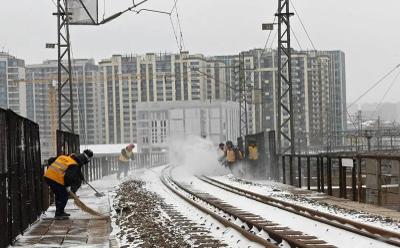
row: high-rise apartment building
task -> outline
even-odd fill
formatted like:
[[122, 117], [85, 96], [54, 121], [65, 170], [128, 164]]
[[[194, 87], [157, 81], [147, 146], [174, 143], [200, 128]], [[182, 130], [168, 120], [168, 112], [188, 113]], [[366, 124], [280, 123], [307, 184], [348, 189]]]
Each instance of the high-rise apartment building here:
[[[235, 108], [239, 106], [240, 70], [240, 63], [243, 63], [243, 83], [246, 87], [246, 99], [249, 133], [276, 130], [278, 109], [277, 98], [277, 51], [271, 50], [255, 49], [243, 52], [244, 60], [239, 61], [239, 55], [233, 55], [206, 57], [202, 55], [185, 52], [177, 54], [151, 54], [126, 56], [116, 55], [101, 61], [97, 66], [93, 60], [73, 60], [73, 90], [76, 132], [81, 134], [81, 143], [98, 143], [113, 144], [138, 142], [138, 127], [137, 107], [138, 103], [173, 103], [185, 105], [195, 102], [206, 102], [229, 101]], [[339, 145], [344, 141], [333, 134], [346, 129], [346, 99], [345, 63], [343, 51], [292, 51], [293, 108], [295, 127], [296, 146], [302, 153], [301, 147]], [[55, 131], [58, 127], [57, 65], [57, 61], [47, 61], [38, 65], [30, 65], [26, 67], [26, 81], [23, 61], [4, 55], [0, 59], [0, 92], [8, 97], [0, 96], [0, 100], [5, 105], [26, 113], [28, 117], [39, 123], [42, 131], [41, 136], [45, 151], [53, 151], [55, 146]]]
[[[52, 60], [45, 61], [41, 64], [31, 65], [26, 65], [27, 97], [27, 108], [28, 118], [38, 123], [40, 127], [40, 132], [42, 155], [43, 159], [47, 158], [55, 155], [56, 139], [56, 131], [58, 128], [58, 106], [57, 75], [58, 67], [57, 61]], [[99, 143], [98, 108], [99, 104], [98, 87], [98, 68], [95, 64], [94, 60], [80, 59], [82, 60], [74, 60], [72, 64], [73, 72], [72, 89], [74, 101], [74, 112], [75, 132], [80, 135], [80, 140], [81, 144], [90, 144]], [[65, 78], [66, 74], [61, 77]]]
[[6, 109], [8, 108], [19, 114], [23, 116], [27, 116], [26, 105], [26, 93], [25, 70], [25, 64], [24, 60], [16, 58], [8, 53], [0, 52], [0, 107]]
[[[293, 114], [295, 126], [296, 146], [299, 152], [301, 147], [314, 146], [338, 145], [342, 143], [340, 137], [334, 134], [346, 129], [346, 90], [344, 53], [340, 51], [292, 51]], [[277, 92], [278, 88], [277, 61], [277, 52], [273, 50], [262, 51], [260, 48], [244, 52], [245, 83], [247, 87], [248, 124], [250, 133], [273, 130], [277, 130], [277, 122], [276, 118], [278, 113]], [[216, 56], [211, 58], [227, 65], [225, 82], [232, 87], [227, 94], [228, 98], [237, 100], [239, 87], [238, 82], [239, 55], [234, 56]]]
[[136, 103], [141, 102], [166, 102], [209, 101], [217, 100], [226, 98], [226, 91], [225, 86], [222, 82], [225, 77], [224, 64], [218, 62], [208, 61], [203, 55], [191, 55], [185, 51], [179, 54], [157, 54], [151, 53], [141, 56], [124, 56], [116, 55], [109, 59], [100, 61], [100, 87], [102, 119], [101, 121], [102, 139], [102, 143], [124, 143], [136, 141], [137, 139]]

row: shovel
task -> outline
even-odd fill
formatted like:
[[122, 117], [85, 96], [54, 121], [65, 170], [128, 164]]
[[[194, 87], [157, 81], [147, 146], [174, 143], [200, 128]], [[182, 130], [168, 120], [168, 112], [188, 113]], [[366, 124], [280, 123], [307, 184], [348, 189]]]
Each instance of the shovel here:
[[95, 195], [97, 197], [102, 197], [106, 195], [102, 192], [99, 192], [90, 184], [85, 180], [82, 180], [88, 185], [90, 185], [88, 186], [96, 192]]

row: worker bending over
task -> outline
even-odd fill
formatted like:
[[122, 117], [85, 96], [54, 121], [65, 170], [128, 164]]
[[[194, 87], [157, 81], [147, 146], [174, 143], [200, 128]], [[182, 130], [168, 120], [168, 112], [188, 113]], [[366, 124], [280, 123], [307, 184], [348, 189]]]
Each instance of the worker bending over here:
[[134, 144], [128, 144], [127, 147], [121, 150], [121, 153], [118, 160], [118, 169], [117, 178], [120, 179], [120, 176], [122, 172], [124, 173], [124, 177], [126, 177], [128, 173], [129, 167], [129, 162], [133, 157], [133, 150], [135, 146]]
[[68, 219], [71, 214], [65, 213], [65, 207], [67, 203], [68, 199], [68, 194], [67, 187], [78, 189], [84, 179], [81, 169], [82, 166], [88, 164], [93, 156], [93, 152], [90, 150], [86, 150], [82, 153], [78, 154], [65, 155], [61, 155], [55, 158], [50, 158], [48, 161], [48, 167], [44, 175], [45, 180], [55, 195], [55, 204], [56, 206], [55, 219]]
[[225, 158], [226, 160], [226, 166], [232, 171], [234, 167], [234, 165], [238, 163], [238, 161], [242, 160], [243, 157], [242, 154], [238, 148], [233, 146], [233, 145], [232, 141], [227, 141], [226, 144]]

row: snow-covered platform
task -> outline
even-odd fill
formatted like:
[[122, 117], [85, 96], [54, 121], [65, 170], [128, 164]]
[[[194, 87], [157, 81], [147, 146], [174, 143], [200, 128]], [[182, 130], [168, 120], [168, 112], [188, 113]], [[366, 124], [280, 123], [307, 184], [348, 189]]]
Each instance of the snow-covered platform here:
[[55, 206], [51, 206], [38, 222], [33, 225], [23, 236], [19, 236], [17, 240], [13, 246], [18, 247], [108, 247], [113, 247], [113, 240], [110, 239], [110, 234], [112, 230], [109, 217], [111, 208], [109, 198], [109, 194], [118, 183], [115, 175], [111, 175], [100, 180], [90, 183], [100, 191], [105, 193], [104, 197], [99, 198], [94, 195], [95, 192], [86, 185], [79, 190], [77, 194], [82, 202], [98, 212], [104, 214], [105, 218], [90, 215], [82, 211], [74, 204], [72, 199], [69, 200], [66, 208], [66, 212], [71, 214], [70, 219], [66, 220], [54, 220]]

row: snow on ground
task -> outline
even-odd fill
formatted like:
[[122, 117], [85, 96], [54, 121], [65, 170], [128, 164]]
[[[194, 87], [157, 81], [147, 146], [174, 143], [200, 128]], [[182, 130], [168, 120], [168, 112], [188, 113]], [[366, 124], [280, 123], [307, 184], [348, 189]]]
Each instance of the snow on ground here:
[[338, 247], [367, 248], [374, 248], [378, 247], [382, 248], [389, 247], [396, 247], [390, 245], [342, 230], [298, 215], [293, 214], [283, 210], [234, 194], [203, 182], [186, 171], [186, 167], [179, 167], [172, 171], [172, 176], [177, 180], [191, 185], [195, 189], [204, 192], [206, 192], [224, 201], [229, 204], [245, 211], [251, 212], [273, 222], [281, 224], [283, 226], [287, 226], [293, 230], [304, 232], [309, 235], [313, 235], [329, 243]]
[[209, 235], [213, 236], [213, 237], [222, 241], [230, 247], [235, 248], [252, 248], [263, 247], [258, 244], [249, 241], [238, 232], [233, 229], [225, 227], [208, 215], [196, 209], [176, 195], [163, 185], [160, 179], [161, 172], [164, 166], [151, 169], [146, 169], [136, 173], [135, 177], [146, 182], [145, 186], [148, 190], [156, 193], [162, 197], [165, 203], [173, 205], [177, 211], [179, 211], [182, 215], [210, 231]]
[[253, 180], [251, 182], [237, 178], [232, 175], [225, 175], [223, 176], [215, 176], [213, 178], [224, 183], [246, 190], [251, 191], [263, 195], [271, 197], [298, 205], [345, 218], [371, 225], [377, 227], [397, 232], [400, 232], [400, 225], [398, 221], [361, 211], [348, 209], [338, 206], [334, 206], [317, 200], [326, 196], [324, 194], [310, 191], [308, 195], [300, 194], [294, 194], [289, 191], [304, 190], [291, 187], [291, 186], [269, 181]]
[[[241, 188], [296, 203], [303, 206], [339, 215], [346, 218], [350, 218], [371, 224], [369, 219], [363, 218], [364, 213], [358, 213], [350, 211], [341, 211], [337, 208], [326, 206], [311, 199], [302, 199], [289, 192], [290, 186], [265, 181], [254, 184], [247, 184], [231, 176], [227, 176], [230, 172], [217, 163], [217, 150], [212, 144], [205, 140], [198, 138], [191, 138], [184, 141], [175, 141], [169, 150], [171, 162], [179, 167], [173, 171], [172, 176], [179, 181], [191, 184], [193, 188], [213, 195], [240, 209], [257, 214], [264, 218], [288, 227], [294, 230], [302, 231], [306, 234], [313, 235], [333, 245], [340, 247], [364, 248], [373, 247], [395, 247], [358, 235], [281, 210], [223, 190], [200, 181], [193, 175], [211, 174], [214, 178]], [[143, 187], [147, 190], [153, 192], [159, 196], [165, 204], [173, 205], [177, 211], [190, 220], [201, 225], [209, 230], [214, 238], [222, 240], [231, 247], [259, 247], [258, 244], [251, 243], [234, 230], [227, 229], [207, 215], [194, 208], [176, 195], [163, 185], [159, 177], [164, 166], [155, 168], [131, 172], [133, 178], [144, 182]], [[398, 231], [396, 225], [385, 223], [385, 220], [377, 221], [375, 216], [374, 225]], [[114, 221], [115, 234], [121, 231]], [[316, 198], [324, 196], [315, 192], [311, 197]], [[114, 210], [114, 216], [118, 213]]]
[[102, 247], [109, 247], [110, 239], [109, 241], [110, 224], [109, 219], [110, 207], [108, 194], [113, 191], [113, 187], [119, 182], [115, 179], [115, 175], [105, 177], [101, 180], [92, 183], [98, 190], [104, 192], [106, 195], [100, 198], [95, 196], [95, 192], [87, 185], [83, 185], [78, 191], [78, 195], [81, 201], [89, 207], [104, 215], [104, 217], [93, 216], [86, 213], [81, 210], [75, 205], [71, 199], [69, 200], [65, 210], [72, 215], [69, 220], [53, 220], [55, 212], [55, 206], [51, 206], [41, 217], [35, 224], [30, 227], [25, 234], [19, 236], [13, 246], [14, 247], [85, 247], [89, 248]]
[[137, 180], [128, 180], [120, 185], [119, 189], [116, 192], [117, 196], [114, 200], [115, 218], [115, 223], [121, 228], [117, 235], [118, 239], [121, 240], [120, 248], [139, 247], [150, 247], [156, 244], [161, 247], [190, 247], [183, 234], [175, 224], [169, 221], [167, 216], [162, 207], [164, 204], [159, 196], [144, 189], [144, 182]]

